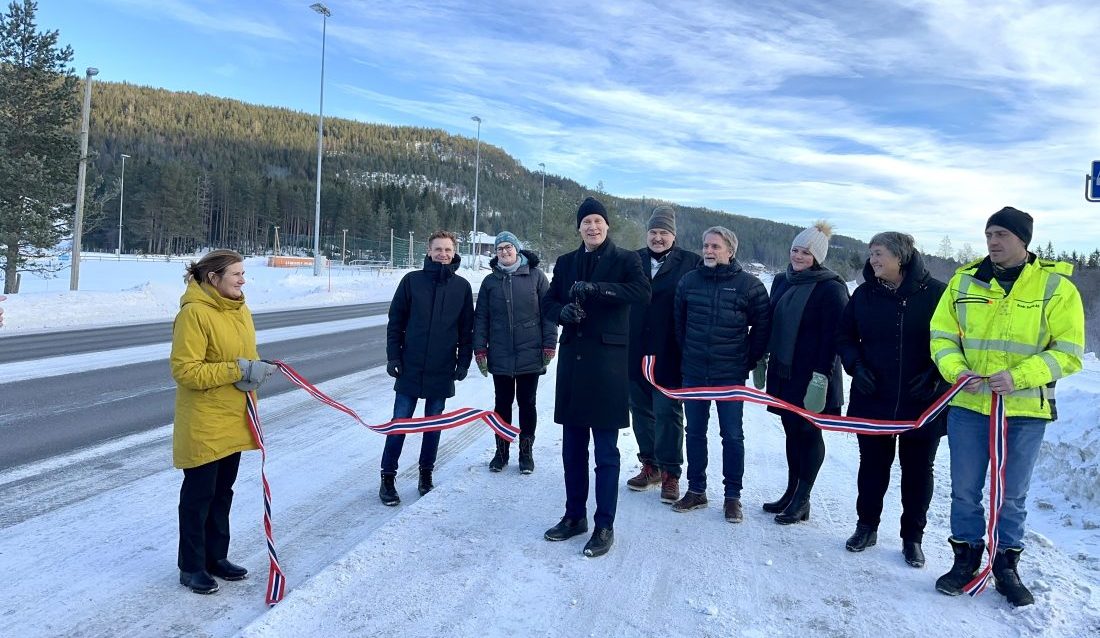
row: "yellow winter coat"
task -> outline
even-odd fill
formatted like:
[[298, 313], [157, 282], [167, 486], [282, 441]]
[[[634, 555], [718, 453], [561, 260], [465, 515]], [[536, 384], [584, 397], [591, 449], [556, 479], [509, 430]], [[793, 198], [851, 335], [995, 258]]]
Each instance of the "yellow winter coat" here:
[[254, 324], [243, 297], [237, 301], [223, 297], [210, 285], [191, 281], [181, 299], [181, 308], [175, 319], [170, 363], [172, 375], [177, 384], [173, 441], [174, 466], [181, 469], [197, 467], [240, 451], [257, 449], [247, 423], [245, 394], [232, 384], [243, 377], [236, 358], [258, 359]]
[[[1005, 398], [1006, 415], [1053, 419], [1052, 402], [1054, 398], [1054, 382], [1081, 369], [1084, 350], [1084, 313], [1080, 293], [1068, 278], [1074, 268], [1068, 263], [1031, 258], [1007, 294], [993, 276], [991, 267], [984, 258], [963, 266], [954, 275], [940, 301], [931, 322], [931, 354], [943, 377], [953, 383], [967, 368], [985, 377], [1009, 369], [1016, 389]], [[991, 393], [988, 384], [983, 384], [980, 392], [958, 394], [951, 404], [988, 415], [991, 408]]]

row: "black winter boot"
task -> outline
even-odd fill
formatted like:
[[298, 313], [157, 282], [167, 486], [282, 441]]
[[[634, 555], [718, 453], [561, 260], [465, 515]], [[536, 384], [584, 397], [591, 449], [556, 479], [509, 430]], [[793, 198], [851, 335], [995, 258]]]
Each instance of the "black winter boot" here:
[[597, 557], [605, 555], [610, 549], [614, 541], [614, 536], [613, 529], [609, 527], [597, 527], [594, 531], [590, 539], [586, 544], [583, 550], [583, 554], [588, 557]]
[[573, 537], [587, 532], [588, 528], [586, 519], [571, 519], [564, 516], [557, 524], [545, 532], [544, 537], [547, 541], [563, 541]]
[[810, 494], [814, 485], [800, 481], [795, 489], [790, 501], [786, 508], [774, 518], [775, 522], [782, 525], [788, 525], [808, 521], [810, 510]]
[[951, 544], [954, 554], [954, 563], [950, 571], [940, 577], [936, 582], [936, 590], [946, 595], [957, 596], [963, 593], [963, 588], [977, 575], [985, 547], [984, 541], [979, 541], [976, 546], [950, 537], [947, 541]]
[[788, 483], [786, 489], [778, 500], [771, 502], [765, 502], [762, 509], [766, 512], [776, 514], [783, 512], [789, 504], [792, 498], [797, 485], [797, 479], [794, 474], [789, 472], [788, 477]]
[[381, 474], [381, 484], [379, 490], [379, 497], [383, 504], [390, 506], [397, 506], [400, 502], [400, 497], [396, 489], [395, 484], [396, 473], [383, 471]]
[[202, 570], [194, 572], [180, 572], [180, 583], [190, 589], [195, 593], [202, 594], [213, 594], [219, 590], [219, 585], [206, 571]]
[[845, 546], [848, 551], [853, 552], [860, 552], [877, 544], [877, 528], [861, 523], [857, 523], [855, 531], [847, 540]]
[[920, 541], [911, 541], [905, 540], [903, 543], [903, 555], [907, 564], [915, 568], [923, 568], [926, 561]]
[[495, 454], [490, 463], [489, 468], [491, 472], [499, 472], [509, 463], [509, 450], [510, 446], [509, 442], [499, 437], [495, 437], [496, 449]]
[[521, 436], [519, 446], [519, 468], [522, 474], [529, 474], [533, 473], [535, 466], [533, 459], [533, 448], [534, 436]]
[[1034, 597], [1020, 579], [1017, 568], [1023, 549], [1013, 548], [1000, 550], [996, 553], [992, 567], [993, 576], [996, 582], [996, 590], [1007, 598], [1009, 603], [1016, 607], [1026, 606], [1034, 603]]
[[434, 487], [432, 479], [432, 469], [421, 469], [419, 472], [418, 491], [421, 496], [423, 496], [430, 492]]

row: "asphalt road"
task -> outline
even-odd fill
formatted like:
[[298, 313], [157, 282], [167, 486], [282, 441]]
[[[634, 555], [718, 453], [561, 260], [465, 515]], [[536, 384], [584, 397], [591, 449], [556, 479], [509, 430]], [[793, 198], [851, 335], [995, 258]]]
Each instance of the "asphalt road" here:
[[[28, 360], [85, 353], [128, 347], [171, 342], [172, 321], [161, 322], [0, 337], [0, 363]], [[259, 313], [254, 313], [253, 318], [257, 330], [341, 320], [386, 313], [390, 304], [386, 302], [309, 308]]]
[[[94, 371], [0, 384], [0, 470], [80, 449], [86, 446], [172, 423], [175, 385], [170, 376], [167, 359]], [[385, 325], [263, 344], [263, 357], [287, 360], [309, 381], [317, 383], [385, 364]], [[36, 357], [57, 356], [56, 347], [63, 347], [61, 354], [170, 341], [170, 323], [49, 334], [65, 346], [40, 345]], [[335, 307], [257, 315], [257, 329], [312, 322], [301, 318], [322, 316], [324, 322], [386, 311], [388, 303], [339, 307], [348, 309], [346, 315], [334, 316]], [[291, 390], [293, 386], [282, 376], [274, 376], [264, 387], [261, 395], [270, 396]], [[139, 335], [136, 342], [115, 334], [129, 330]], [[0, 341], [0, 350], [6, 350], [7, 342], [20, 340], [9, 336]], [[82, 339], [95, 344], [90, 348], [80, 343]], [[100, 340], [100, 331], [111, 335]], [[103, 346], [109, 340], [117, 345]]]

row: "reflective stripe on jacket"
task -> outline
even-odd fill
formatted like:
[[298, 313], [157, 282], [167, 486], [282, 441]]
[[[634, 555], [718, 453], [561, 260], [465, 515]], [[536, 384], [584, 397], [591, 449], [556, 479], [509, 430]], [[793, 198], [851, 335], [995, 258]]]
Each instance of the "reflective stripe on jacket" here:
[[[1008, 416], [1021, 416], [1051, 419], [1056, 417], [1051, 404], [1054, 398], [1054, 382], [1081, 369], [1084, 350], [1084, 313], [1080, 293], [1068, 278], [1074, 269], [1069, 263], [1036, 259], [1033, 255], [1008, 293], [994, 277], [987, 281], [981, 274], [984, 259], [965, 265], [956, 272], [940, 300], [931, 322], [931, 355], [945, 379], [954, 382], [963, 371], [970, 370], [982, 376], [989, 376], [1004, 370], [1010, 370], [1016, 390], [1006, 397], [1005, 404]], [[983, 384], [980, 393], [959, 393], [951, 404], [985, 414], [990, 414], [991, 393], [988, 384]]]

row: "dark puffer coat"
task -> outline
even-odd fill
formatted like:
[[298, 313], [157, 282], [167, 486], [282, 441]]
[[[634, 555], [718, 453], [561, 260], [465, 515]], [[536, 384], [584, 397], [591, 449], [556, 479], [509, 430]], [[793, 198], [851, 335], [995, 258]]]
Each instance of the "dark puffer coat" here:
[[512, 273], [500, 270], [496, 256], [489, 262], [493, 272], [483, 279], [477, 298], [473, 343], [475, 352], [487, 348], [489, 372], [495, 375], [515, 376], [534, 373], [543, 374], [547, 370], [543, 364], [542, 352], [544, 348], [555, 349], [557, 340], [557, 323], [541, 314], [541, 300], [549, 288], [549, 280], [539, 268], [539, 258], [534, 253], [524, 250], [520, 253], [527, 258], [527, 263], [520, 266]]
[[454, 375], [457, 369], [468, 369], [471, 363], [474, 316], [472, 288], [466, 279], [455, 274], [461, 261], [458, 254], [446, 267], [425, 256], [424, 269], [406, 274], [398, 285], [391, 303], [387, 328], [387, 357], [389, 361], [399, 360], [401, 371], [394, 388], [396, 392], [420, 398], [449, 398], [455, 395]]
[[[684, 250], [674, 245], [666, 255], [656, 275], [651, 278], [651, 298], [648, 304], [631, 304], [630, 329], [630, 357], [629, 370], [631, 380], [642, 380], [641, 362], [644, 355], [653, 354], [656, 358], [655, 377], [658, 384], [671, 388], [678, 388], [681, 384], [680, 360], [681, 352], [675, 333], [673, 310], [677, 286], [682, 277], [701, 263], [701, 257], [696, 253]], [[645, 274], [651, 273], [651, 258], [647, 248], [637, 250]]]
[[[869, 263], [865, 264], [863, 274], [866, 281], [855, 290], [843, 313], [837, 337], [837, 348], [845, 369], [852, 376], [859, 364], [868, 368], [876, 377], [876, 389], [871, 395], [865, 395], [853, 386], [850, 391], [848, 415], [888, 420], [911, 420], [919, 416], [932, 402], [912, 398], [909, 388], [912, 379], [936, 369], [929, 350], [930, 321], [946, 285], [929, 274], [919, 253], [914, 253], [899, 289], [892, 290], [877, 280]], [[946, 392], [947, 384], [936, 371], [921, 390]]]
[[767, 290], [757, 277], [744, 271], [737, 260], [733, 259], [730, 264], [718, 265], [713, 268], [701, 265], [683, 277], [676, 293], [674, 314], [677, 338], [683, 347], [682, 369], [683, 377], [699, 380], [708, 386], [713, 381], [744, 380], [766, 351], [770, 335], [771, 311]]
[[[768, 365], [766, 392], [802, 408], [807, 388], [814, 372], [819, 372], [828, 378], [829, 386], [827, 390], [825, 407], [821, 413], [839, 414], [844, 401], [842, 369], [836, 351], [835, 336], [840, 319], [849, 296], [847, 286], [838, 277], [817, 283], [807, 301], [797, 333], [795, 351], [789, 378], [781, 378], [773, 365]], [[772, 283], [770, 294], [770, 303], [774, 319], [775, 305], [792, 286], [783, 273], [777, 273]], [[781, 409], [768, 407], [769, 412], [784, 413]], [[779, 329], [773, 325], [773, 330]]]
[[[648, 302], [650, 294], [649, 279], [642, 270], [641, 262], [636, 252], [617, 248], [608, 238], [596, 252], [597, 263], [588, 281], [599, 284], [600, 292], [595, 299], [586, 299], [582, 305], [587, 315], [581, 324], [565, 324], [561, 332], [555, 393], [555, 422], [568, 426], [581, 426], [602, 429], [619, 429], [629, 426], [628, 395], [628, 349], [630, 304]], [[570, 291], [577, 279], [585, 249], [583, 245], [577, 250], [560, 256], [555, 263], [550, 289], [543, 300], [543, 313], [548, 319], [559, 320], [562, 307], [571, 302]]]

